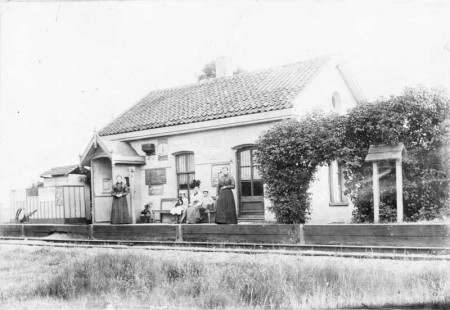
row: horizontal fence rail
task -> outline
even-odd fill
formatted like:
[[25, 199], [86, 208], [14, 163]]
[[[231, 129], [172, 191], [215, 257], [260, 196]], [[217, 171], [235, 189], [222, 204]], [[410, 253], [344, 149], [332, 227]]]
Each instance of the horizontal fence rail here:
[[234, 243], [304, 245], [355, 246], [428, 247], [450, 247], [450, 225], [442, 224], [418, 225], [411, 224], [387, 225], [284, 225], [271, 224], [253, 225], [177, 224], [90, 225], [26, 224], [5, 224], [0, 226], [0, 236], [29, 238], [50, 236], [55, 233], [66, 234], [77, 238], [107, 240], [148, 241], [181, 242]]

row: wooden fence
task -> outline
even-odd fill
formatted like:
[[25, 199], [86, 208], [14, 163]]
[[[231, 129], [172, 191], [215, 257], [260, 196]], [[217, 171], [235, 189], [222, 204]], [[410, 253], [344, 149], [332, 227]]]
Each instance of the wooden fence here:
[[450, 247], [450, 224], [435, 224], [421, 225], [417, 224], [369, 225], [278, 225], [274, 224], [256, 225], [224, 225], [204, 224], [192, 225], [186, 224], [180, 225], [150, 224], [118, 225], [53, 225], [31, 224], [6, 224], [0, 226], [0, 235], [18, 237], [41, 237], [50, 235], [55, 232], [80, 235], [86, 238], [105, 240], [128, 240], [193, 242], [250, 243], [293, 244], [348, 245], [426, 247]]
[[30, 218], [30, 223], [84, 223], [91, 218], [89, 188], [84, 186], [57, 186], [55, 187], [46, 187], [29, 190], [15, 190], [11, 191], [10, 215], [10, 219], [13, 223], [16, 217], [17, 211], [21, 209], [22, 214], [35, 212]]
[[442, 224], [361, 224], [341, 225], [338, 224], [334, 225], [303, 225], [305, 242], [308, 244], [316, 244], [337, 245], [341, 244], [350, 245], [372, 245], [395, 246], [437, 246], [450, 247], [450, 225]]

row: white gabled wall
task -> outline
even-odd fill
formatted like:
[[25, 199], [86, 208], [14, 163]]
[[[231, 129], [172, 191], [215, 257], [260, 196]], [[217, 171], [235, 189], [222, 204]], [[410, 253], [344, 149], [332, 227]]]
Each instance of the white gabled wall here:
[[[341, 109], [340, 113], [344, 113], [350, 108], [356, 105], [357, 103], [335, 63], [323, 68], [321, 72], [315, 77], [294, 102], [294, 114], [300, 116], [313, 109], [320, 108], [326, 111], [331, 111], [332, 105], [332, 97], [334, 92], [338, 92], [341, 100]], [[323, 223], [350, 222], [353, 209], [353, 205], [349, 202], [348, 206], [336, 206], [330, 205], [330, 195], [328, 167], [320, 167], [315, 180], [310, 189], [312, 196], [311, 211], [312, 209], [311, 219], [308, 223]]]
[[330, 63], [330, 65], [324, 67], [310, 82], [294, 101], [293, 113], [296, 115], [303, 115], [306, 111], [317, 108], [323, 108], [324, 110], [331, 111], [332, 94], [336, 91], [340, 94], [342, 105], [342, 112], [344, 112], [348, 109], [356, 105], [357, 103], [335, 63]]
[[[149, 202], [153, 202], [153, 209], [159, 209], [162, 198], [177, 198], [177, 188], [175, 154], [179, 152], [193, 152], [195, 161], [195, 178], [201, 180], [201, 190], [208, 189], [211, 195], [216, 195], [217, 187], [212, 187], [212, 175], [211, 168], [213, 164], [229, 163], [231, 168], [230, 172], [236, 180], [237, 171], [236, 158], [237, 151], [235, 147], [246, 144], [254, 144], [262, 132], [270, 128], [274, 122], [255, 124], [245, 126], [241, 126], [190, 133], [164, 137], [167, 141], [167, 148], [168, 160], [159, 161], [157, 155], [147, 157], [146, 165], [135, 168], [140, 171], [138, 183], [139, 184], [139, 197], [137, 198], [134, 212], [137, 219], [145, 204]], [[145, 184], [145, 169], [153, 169], [156, 168], [166, 168], [166, 183], [163, 187], [164, 193], [161, 195], [149, 195], [148, 188]], [[145, 157], [145, 153], [141, 149], [141, 145], [147, 143], [152, 143], [158, 146], [158, 138], [143, 139], [130, 142], [131, 146], [141, 155]], [[268, 221], [275, 221], [274, 214], [268, 211], [269, 201], [265, 198], [265, 219]], [[235, 196], [236, 206], [238, 208], [237, 188], [233, 191]]]

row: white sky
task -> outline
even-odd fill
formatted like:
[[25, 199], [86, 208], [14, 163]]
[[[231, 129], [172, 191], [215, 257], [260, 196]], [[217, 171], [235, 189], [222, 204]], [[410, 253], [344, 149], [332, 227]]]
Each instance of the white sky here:
[[343, 54], [368, 100], [399, 93], [406, 86], [421, 84], [432, 87], [450, 87], [450, 4], [446, 1], [206, 1], [172, 1], [26, 2], [0, 3], [0, 173], [0, 201], [7, 210], [10, 189], [28, 187], [44, 171], [52, 167], [78, 163], [78, 155], [83, 152], [95, 128], [99, 129], [152, 90], [194, 82], [203, 65], [218, 56], [229, 55], [243, 68], [248, 71], [294, 62], [331, 53]]

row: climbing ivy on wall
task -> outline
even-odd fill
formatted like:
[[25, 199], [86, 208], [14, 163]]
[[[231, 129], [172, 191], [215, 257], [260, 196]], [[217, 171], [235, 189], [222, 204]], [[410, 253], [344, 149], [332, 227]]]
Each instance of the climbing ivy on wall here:
[[310, 195], [308, 191], [318, 167], [338, 157], [343, 152], [342, 141], [345, 128], [340, 117], [336, 115], [326, 114], [316, 112], [307, 115], [298, 120], [292, 119], [278, 123], [260, 137], [257, 143], [256, 161], [260, 164], [260, 172], [266, 185], [266, 194], [273, 202], [271, 209], [275, 214], [277, 221], [281, 223], [304, 223], [309, 219], [310, 211]]
[[[354, 205], [353, 220], [357, 222], [373, 222], [372, 169], [371, 164], [364, 161], [370, 145], [394, 145], [403, 142], [408, 152], [408, 156], [403, 163], [404, 200], [404, 219], [412, 221], [440, 218], [449, 212], [448, 194], [449, 190], [450, 144], [450, 101], [443, 92], [422, 88], [407, 88], [402, 95], [359, 104], [345, 115], [327, 114], [320, 112], [310, 113], [298, 119], [291, 119], [279, 123], [261, 135], [257, 143], [256, 159], [260, 165], [261, 174], [267, 187], [266, 194], [273, 202], [272, 209], [279, 223], [305, 223], [310, 217], [310, 195], [308, 191], [319, 167], [334, 160], [338, 160], [343, 167], [346, 190]], [[386, 173], [382, 180], [380, 215], [382, 221], [394, 221], [396, 215], [395, 178], [394, 163], [386, 162], [382, 165]]]

